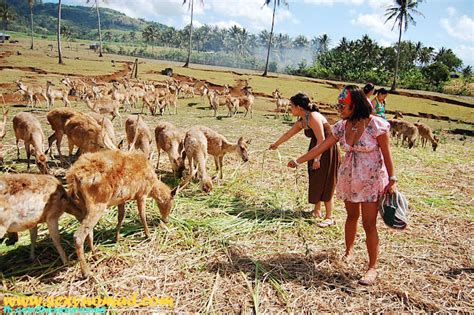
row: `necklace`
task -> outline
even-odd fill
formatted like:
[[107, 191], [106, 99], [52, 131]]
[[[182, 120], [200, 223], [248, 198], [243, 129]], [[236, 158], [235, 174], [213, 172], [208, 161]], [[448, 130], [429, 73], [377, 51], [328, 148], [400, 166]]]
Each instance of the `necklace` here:
[[358, 128], [356, 124], [352, 124], [351, 130], [354, 132], [355, 132], [359, 129]]

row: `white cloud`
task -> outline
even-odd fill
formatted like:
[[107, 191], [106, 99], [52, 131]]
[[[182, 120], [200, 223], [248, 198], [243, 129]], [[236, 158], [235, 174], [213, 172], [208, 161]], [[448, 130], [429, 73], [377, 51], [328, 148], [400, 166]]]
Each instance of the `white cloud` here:
[[389, 22], [385, 23], [386, 18], [382, 15], [383, 11], [382, 14], [359, 14], [356, 18], [351, 20], [351, 24], [356, 26], [360, 26], [369, 29], [368, 32], [373, 33], [380, 35], [385, 39], [390, 40], [396, 40], [397, 36], [396, 32], [391, 30], [392, 24]]
[[369, 0], [368, 2], [369, 6], [375, 9], [384, 9], [393, 4], [394, 1], [392, 0]]
[[467, 16], [465, 14], [459, 18], [454, 17], [448, 18], [444, 18], [440, 20], [440, 24], [448, 34], [452, 37], [465, 41], [474, 41], [474, 20]]
[[219, 28], [229, 28], [235, 25], [236, 25], [241, 28], [243, 27], [237, 22], [233, 20], [228, 20], [226, 21], [220, 21], [209, 23], [210, 26], [216, 26]]
[[450, 16], [451, 17], [455, 15], [456, 13], [456, 9], [453, 7], [449, 7], [447, 8], [448, 16]]
[[311, 4], [322, 5], [326, 5], [331, 6], [335, 4], [357, 5], [359, 5], [363, 4], [365, 0], [302, 0], [302, 2]]
[[463, 62], [464, 66], [465, 66], [469, 65], [474, 66], [474, 46], [458, 45], [460, 46], [455, 47], [453, 50], [457, 56], [463, 60]]
[[377, 41], [380, 46], [384, 47], [388, 47], [392, 45], [392, 42], [386, 40], [382, 38], [383, 39], [381, 39]]

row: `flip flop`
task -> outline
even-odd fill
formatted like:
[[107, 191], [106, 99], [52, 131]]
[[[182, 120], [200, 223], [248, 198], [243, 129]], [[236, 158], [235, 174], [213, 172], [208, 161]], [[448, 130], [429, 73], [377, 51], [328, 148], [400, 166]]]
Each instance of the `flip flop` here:
[[364, 285], [368, 286], [372, 285], [376, 282], [377, 276], [377, 270], [373, 269], [369, 269], [366, 273], [358, 282], [360, 285]]
[[326, 219], [316, 225], [319, 225], [317, 226], [323, 228], [331, 226], [336, 224], [335, 220], [332, 218], [330, 219]]

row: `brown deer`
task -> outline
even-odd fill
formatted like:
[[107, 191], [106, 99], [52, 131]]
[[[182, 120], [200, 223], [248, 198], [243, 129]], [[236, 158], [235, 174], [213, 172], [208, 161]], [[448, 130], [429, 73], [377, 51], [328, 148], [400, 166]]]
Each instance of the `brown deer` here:
[[118, 204], [118, 221], [116, 235], [117, 240], [119, 239], [120, 231], [125, 212], [125, 203], [130, 200], [136, 200], [139, 214], [143, 225], [146, 237], [150, 238], [150, 234], [146, 220], [145, 212], [147, 195], [152, 197], [156, 201], [164, 223], [168, 222], [168, 218], [173, 204], [173, 198], [178, 189], [171, 191], [169, 187], [158, 179], [153, 168], [146, 155], [138, 151], [125, 152], [118, 150], [109, 150], [101, 152], [85, 154], [80, 157], [66, 173], [66, 178], [71, 196], [77, 205], [84, 211], [85, 215], [80, 226], [74, 235], [75, 246], [80, 263], [82, 272], [85, 277], [90, 276], [90, 271], [85, 259], [83, 245], [86, 236], [91, 234], [94, 227], [107, 209]]
[[164, 150], [168, 155], [172, 168], [174, 174], [180, 176], [185, 168], [184, 161], [185, 157], [184, 144], [185, 133], [181, 130], [172, 124], [168, 122], [160, 121], [155, 129], [155, 137], [158, 155], [158, 159], [156, 168], [159, 169], [160, 159], [161, 150]]

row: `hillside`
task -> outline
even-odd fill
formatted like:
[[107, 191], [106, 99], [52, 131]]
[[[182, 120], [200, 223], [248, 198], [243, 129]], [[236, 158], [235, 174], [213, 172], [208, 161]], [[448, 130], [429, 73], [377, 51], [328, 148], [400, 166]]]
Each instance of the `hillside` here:
[[[89, 33], [97, 31], [97, 21], [96, 12], [89, 6], [72, 6], [62, 4], [62, 17], [63, 23], [71, 27], [78, 38], [87, 38]], [[148, 24], [153, 24], [142, 19], [132, 18], [118, 11], [106, 8], [100, 8], [102, 29], [107, 30], [136, 31], [142, 31]], [[45, 3], [43, 4], [36, 4], [33, 9], [35, 32], [41, 34], [51, 34], [56, 31], [57, 15], [57, 3]], [[9, 29], [17, 31], [28, 32], [29, 28], [29, 9], [27, 1], [19, 0], [9, 0], [7, 3], [15, 9], [16, 19], [9, 25]], [[166, 28], [167, 26], [157, 23], [153, 23], [160, 28]]]

